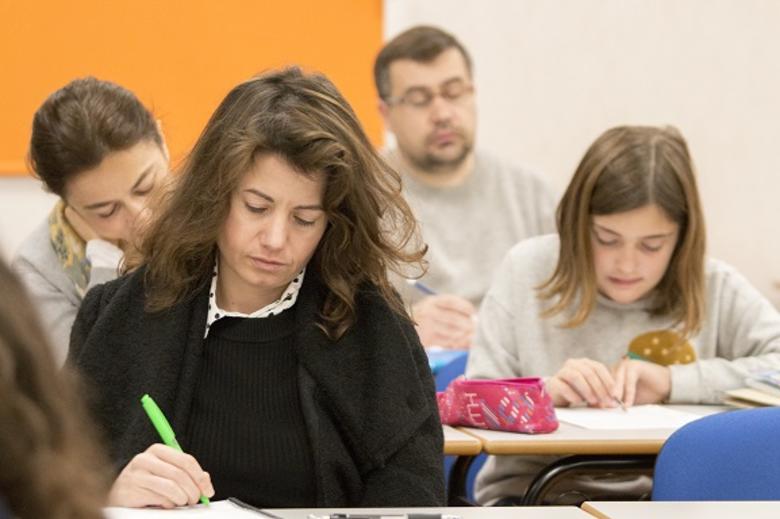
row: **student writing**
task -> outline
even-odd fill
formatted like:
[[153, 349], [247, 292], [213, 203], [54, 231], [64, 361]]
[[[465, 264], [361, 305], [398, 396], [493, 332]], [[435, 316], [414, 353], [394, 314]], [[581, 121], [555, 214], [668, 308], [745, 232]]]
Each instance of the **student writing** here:
[[[685, 140], [674, 128], [620, 127], [607, 131], [592, 144], [579, 165], [557, 210], [558, 234], [531, 239], [515, 246], [499, 269], [480, 313], [476, 345], [468, 364], [467, 375], [476, 379], [536, 375], [547, 377], [547, 387], [557, 405], [616, 406], [614, 397], [622, 398], [626, 405], [657, 403], [716, 403], [725, 389], [739, 387], [751, 369], [780, 367], [780, 314], [741, 274], [722, 262], [705, 258], [705, 227], [691, 160]], [[483, 502], [522, 494], [532, 473], [529, 460], [500, 456], [488, 462], [478, 481], [478, 498]], [[625, 358], [628, 350], [656, 362]]]
[[[396, 287], [410, 308], [423, 345], [453, 348], [469, 348], [474, 338], [476, 312], [489, 286], [493, 271], [510, 248], [520, 239], [553, 231], [553, 197], [544, 180], [537, 173], [499, 159], [475, 144], [477, 117], [473, 62], [468, 50], [454, 35], [433, 26], [415, 26], [404, 31], [385, 44], [375, 60], [374, 75], [382, 118], [395, 137], [396, 147], [387, 153], [388, 161], [402, 174], [404, 195], [420, 224], [428, 250], [426, 257], [427, 269], [421, 281], [437, 293], [429, 294], [410, 288], [402, 278], [396, 278]], [[420, 274], [409, 270], [408, 275], [416, 277]]]
[[[139, 267], [128, 276], [94, 289], [86, 298], [73, 329], [71, 359], [95, 390], [95, 413], [110, 442], [113, 459], [121, 469], [110, 494], [110, 503], [130, 507], [193, 505], [202, 494], [219, 499], [232, 496], [253, 505], [267, 507], [360, 506], [434, 506], [443, 504], [442, 436], [431, 373], [414, 327], [387, 278], [387, 267], [421, 259], [422, 251], [404, 252], [406, 243], [416, 231], [414, 219], [400, 194], [400, 178], [378, 157], [346, 101], [327, 78], [292, 69], [265, 74], [236, 86], [216, 109], [144, 238]], [[143, 393], [151, 393], [166, 414], [186, 455], [162, 444], [137, 403]], [[383, 228], [388, 213], [397, 229]]]

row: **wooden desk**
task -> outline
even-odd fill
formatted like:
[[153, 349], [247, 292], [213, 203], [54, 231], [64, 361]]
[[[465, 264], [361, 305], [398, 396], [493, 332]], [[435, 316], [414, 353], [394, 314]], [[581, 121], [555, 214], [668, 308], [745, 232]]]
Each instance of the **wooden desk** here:
[[[524, 504], [540, 504], [543, 494], [551, 484], [573, 470], [581, 471], [614, 469], [651, 470], [654, 465], [655, 457], [668, 437], [673, 433], [675, 429], [599, 430], [587, 429], [561, 422], [558, 430], [548, 434], [531, 435], [469, 428], [460, 429], [480, 439], [483, 445], [483, 452], [494, 455], [543, 455], [570, 456], [556, 461], [545, 468], [532, 482], [524, 497]], [[704, 416], [733, 409], [726, 406], [676, 405], [670, 407]]]
[[591, 515], [577, 507], [567, 506], [563, 507], [528, 507], [520, 509], [513, 507], [455, 507], [439, 508], [353, 509], [284, 509], [268, 510], [272, 513], [284, 519], [308, 519], [310, 514], [317, 517], [326, 517], [331, 513], [337, 512], [355, 514], [363, 513], [393, 515], [414, 513], [443, 514], [453, 515], [463, 519], [516, 519], [520, 516], [524, 519], [593, 519]]
[[[657, 454], [665, 441], [674, 431], [674, 429], [610, 430], [591, 430], [561, 422], [559, 429], [552, 433], [546, 434], [531, 435], [471, 428], [458, 428], [482, 441], [484, 452], [497, 455], [529, 455], [614, 454]], [[669, 407], [705, 416], [731, 409], [726, 406], [682, 405]]]
[[443, 428], [444, 436], [444, 455], [471, 456], [479, 455], [482, 451], [482, 442], [470, 434], [466, 433], [444, 424]]
[[758, 519], [775, 519], [780, 517], [780, 501], [731, 501], [725, 502], [713, 501], [691, 502], [666, 502], [662, 501], [646, 502], [621, 502], [614, 501], [610, 502], [585, 502], [581, 508], [599, 519], [659, 519], [684, 518], [731, 519], [735, 518]]

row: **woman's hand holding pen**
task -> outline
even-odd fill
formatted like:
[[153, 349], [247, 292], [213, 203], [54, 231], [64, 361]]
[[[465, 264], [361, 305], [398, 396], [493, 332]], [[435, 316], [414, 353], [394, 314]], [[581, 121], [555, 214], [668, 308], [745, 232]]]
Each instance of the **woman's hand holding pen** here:
[[438, 346], [456, 349], [465, 349], [471, 346], [475, 329], [475, 323], [476, 309], [471, 302], [459, 296], [448, 294], [440, 294], [436, 295], [430, 295], [413, 305], [412, 314], [421, 343], [425, 346]]
[[662, 402], [669, 397], [671, 389], [671, 372], [668, 367], [646, 361], [624, 358], [612, 367], [612, 371], [615, 381], [615, 395], [623, 401], [626, 406], [641, 404], [650, 404]]
[[135, 456], [123, 469], [112, 486], [108, 501], [109, 506], [136, 507], [156, 506], [167, 508], [196, 504], [202, 495], [212, 497], [215, 493], [208, 473], [203, 470], [193, 456], [181, 452], [162, 444], [154, 444], [145, 451]]
[[576, 359], [568, 359], [557, 373], [546, 380], [546, 388], [556, 406], [564, 406], [587, 405], [591, 407], [617, 407], [620, 403], [614, 398], [618, 395], [615, 392], [616, 382], [611, 372], [604, 364], [588, 358], [580, 358]]

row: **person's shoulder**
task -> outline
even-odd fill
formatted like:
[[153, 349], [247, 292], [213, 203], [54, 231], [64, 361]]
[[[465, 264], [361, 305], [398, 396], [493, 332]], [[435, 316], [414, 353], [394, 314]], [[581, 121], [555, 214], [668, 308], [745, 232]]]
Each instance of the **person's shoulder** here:
[[749, 283], [743, 274], [734, 266], [723, 260], [710, 257], [705, 258], [705, 276], [708, 283]]
[[521, 183], [531, 183], [547, 186], [542, 174], [535, 169], [519, 163], [514, 162], [482, 149], [475, 150], [475, 168], [484, 171]]
[[557, 263], [559, 250], [559, 241], [557, 233], [537, 236], [520, 241], [509, 250], [494, 276], [494, 283], [513, 287], [526, 286], [536, 286], [548, 279]]
[[758, 289], [735, 267], [723, 260], [708, 257], [705, 261], [705, 276], [709, 294], [712, 298], [716, 294], [720, 294], [721, 298], [727, 292], [746, 295], [756, 296], [760, 295]]
[[[547, 179], [541, 174], [533, 169], [516, 164], [485, 152], [479, 151], [476, 156], [475, 170], [487, 183], [504, 194], [503, 199], [519, 205], [526, 211], [543, 215], [545, 219], [551, 216], [555, 201], [554, 191]], [[543, 229], [548, 231], [550, 227]]]
[[389, 315], [393, 315], [397, 316], [397, 312], [392, 308], [392, 306], [378, 286], [374, 283], [370, 281], [364, 281], [358, 285], [355, 295], [355, 299], [356, 305], [359, 309], [382, 313]]
[[44, 219], [24, 240], [20, 245], [16, 252], [12, 261], [15, 264], [26, 262], [33, 265], [44, 265], [57, 264], [57, 260], [55, 252], [51, 244], [49, 229], [48, 219]]
[[523, 240], [514, 245], [509, 251], [508, 256], [513, 263], [524, 267], [553, 265], [557, 262], [560, 249], [560, 241], [557, 233], [536, 236]]
[[706, 291], [707, 303], [713, 308], [717, 308], [732, 313], [741, 311], [758, 316], [764, 309], [770, 309], [771, 313], [777, 311], [771, 301], [741, 272], [733, 266], [722, 260], [708, 258], [705, 263]]
[[[379, 341], [385, 341], [388, 334], [399, 332], [405, 335], [417, 338], [411, 318], [406, 314], [399, 295], [399, 305], [394, 305], [388, 299], [389, 295], [385, 294], [374, 282], [366, 281], [360, 284], [355, 294], [355, 305], [357, 312], [355, 326], [355, 331], [361, 335], [369, 335], [374, 337]], [[398, 347], [402, 345], [394, 343], [391, 347]]]
[[72, 292], [75, 298], [76, 292], [72, 282], [63, 269], [59, 259], [52, 245], [49, 230], [48, 219], [45, 219], [19, 246], [11, 262], [11, 267], [27, 284], [40, 282], [39, 280], [44, 279], [59, 290], [66, 293]]
[[124, 307], [137, 301], [145, 299], [144, 290], [144, 268], [138, 269], [105, 283], [97, 285], [88, 291], [84, 299], [83, 307], [92, 307], [96, 306], [103, 308], [111, 306], [118, 307]]
[[705, 270], [707, 277], [719, 277], [728, 276], [738, 272], [735, 267], [723, 260], [717, 259], [718, 258], [707, 257], [705, 260]]

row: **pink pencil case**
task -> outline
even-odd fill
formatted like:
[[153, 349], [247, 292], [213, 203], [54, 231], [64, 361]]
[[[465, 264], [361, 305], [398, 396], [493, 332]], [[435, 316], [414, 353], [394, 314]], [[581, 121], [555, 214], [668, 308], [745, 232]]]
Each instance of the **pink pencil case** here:
[[551, 398], [545, 389], [542, 379], [536, 377], [488, 380], [469, 380], [461, 376], [451, 382], [445, 391], [437, 393], [438, 404], [441, 422], [450, 425], [457, 425], [530, 434], [548, 433], [558, 429], [558, 423]]

